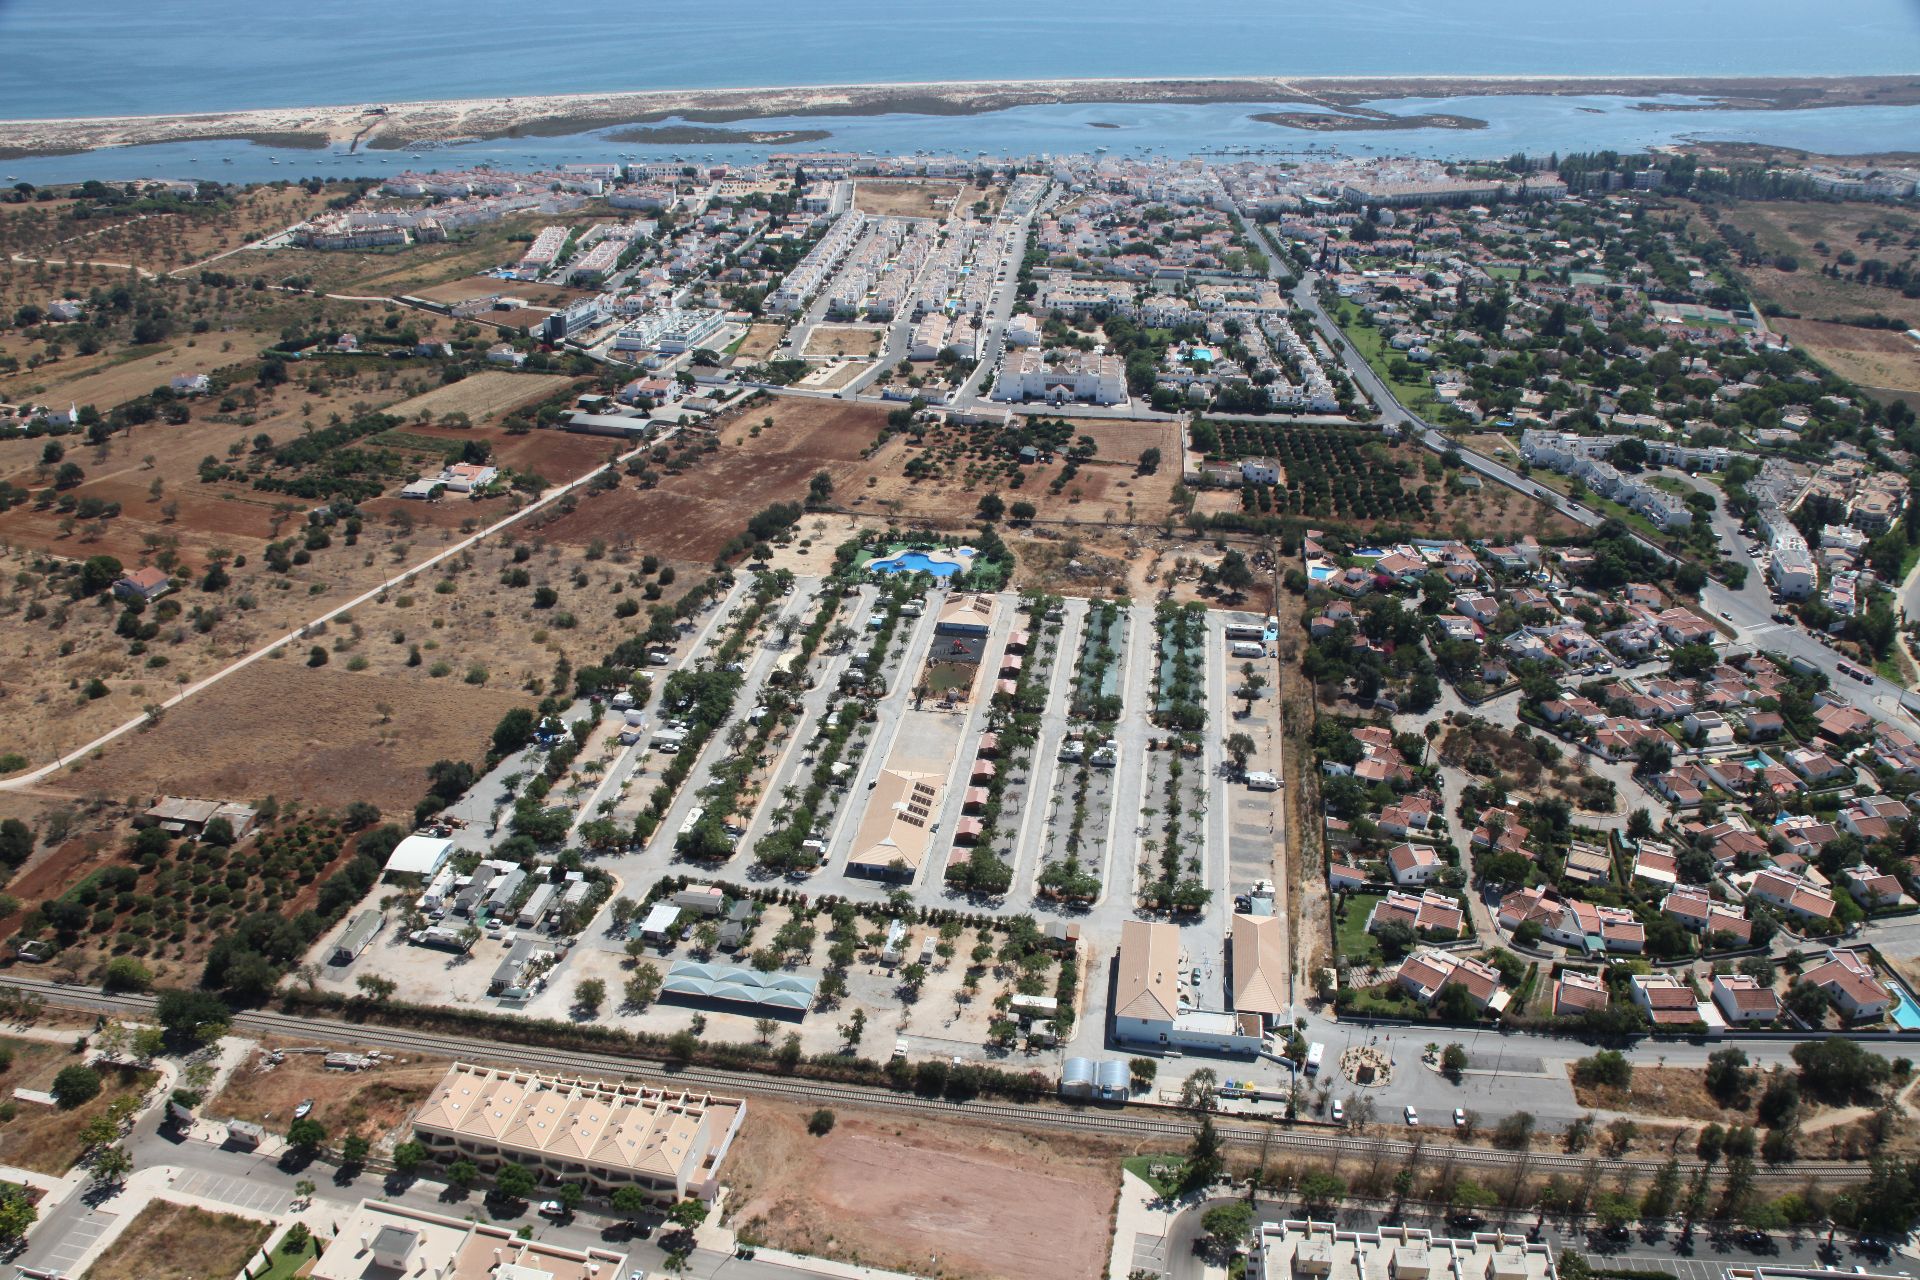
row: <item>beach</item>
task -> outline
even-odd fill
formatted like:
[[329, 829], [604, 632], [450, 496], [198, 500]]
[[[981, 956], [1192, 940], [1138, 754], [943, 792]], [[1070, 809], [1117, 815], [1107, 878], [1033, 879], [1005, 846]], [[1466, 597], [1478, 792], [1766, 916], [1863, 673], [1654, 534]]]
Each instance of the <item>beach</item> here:
[[[766, 118], [841, 117], [893, 114], [968, 115], [1039, 104], [1235, 103], [1292, 104], [1338, 111], [1405, 98], [1592, 95], [1699, 100], [1700, 104], [1756, 111], [1920, 103], [1920, 82], [1911, 77], [1517, 77], [1401, 76], [1383, 77], [1014, 80], [667, 90], [278, 107], [208, 113], [0, 121], [0, 158], [70, 154], [109, 148], [240, 138], [280, 147], [393, 150], [497, 138], [570, 135], [607, 127], [647, 125], [672, 120], [711, 125]], [[1690, 103], [1648, 101], [1644, 110], [1686, 109]], [[1395, 127], [1389, 118], [1370, 122], [1376, 127]], [[1366, 127], [1362, 117], [1343, 127]]]

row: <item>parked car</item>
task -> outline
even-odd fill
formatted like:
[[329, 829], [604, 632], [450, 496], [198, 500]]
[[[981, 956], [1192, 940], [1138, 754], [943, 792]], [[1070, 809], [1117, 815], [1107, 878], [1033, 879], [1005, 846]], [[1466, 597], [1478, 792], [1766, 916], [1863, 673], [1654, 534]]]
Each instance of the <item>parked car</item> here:
[[1466, 1114], [1464, 1108], [1456, 1107], [1454, 1111], [1453, 1123], [1456, 1128], [1466, 1128]]
[[1404, 1112], [1405, 1124], [1410, 1127], [1418, 1127], [1420, 1122], [1416, 1108], [1412, 1105], [1406, 1105]]
[[560, 1201], [554, 1200], [542, 1201], [538, 1208], [538, 1213], [542, 1216], [553, 1218], [561, 1218], [566, 1216], [566, 1208]]
[[1343, 1123], [1345, 1111], [1343, 1100], [1336, 1099], [1332, 1101], [1331, 1112], [1331, 1117], [1334, 1123]]

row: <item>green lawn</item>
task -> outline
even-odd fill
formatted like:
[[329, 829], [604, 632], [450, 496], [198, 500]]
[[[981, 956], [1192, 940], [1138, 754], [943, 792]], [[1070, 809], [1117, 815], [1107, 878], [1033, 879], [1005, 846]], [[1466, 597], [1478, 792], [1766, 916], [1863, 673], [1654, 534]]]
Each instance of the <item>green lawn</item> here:
[[310, 1260], [318, 1256], [317, 1242], [310, 1238], [305, 1246], [289, 1251], [285, 1244], [274, 1250], [272, 1264], [268, 1269], [256, 1276], [253, 1280], [292, 1280], [298, 1270]]
[[1433, 394], [1430, 385], [1423, 381], [1406, 382], [1395, 378], [1389, 373], [1389, 364], [1398, 354], [1387, 347], [1385, 338], [1378, 328], [1360, 323], [1359, 309], [1349, 300], [1342, 300], [1335, 315], [1343, 331], [1379, 377], [1386, 383], [1405, 407], [1427, 413], [1437, 413], [1443, 406]]
[[[1178, 1193], [1187, 1161], [1185, 1156], [1169, 1154], [1134, 1156], [1123, 1161], [1123, 1167], [1154, 1188], [1162, 1197], [1170, 1198]], [[1157, 1176], [1154, 1171], [1156, 1167], [1164, 1171]]]
[[1366, 932], [1366, 922], [1375, 905], [1385, 897], [1384, 893], [1351, 893], [1344, 896], [1345, 916], [1336, 921], [1335, 932], [1336, 951], [1346, 956], [1350, 965], [1379, 965], [1383, 959], [1376, 939]]

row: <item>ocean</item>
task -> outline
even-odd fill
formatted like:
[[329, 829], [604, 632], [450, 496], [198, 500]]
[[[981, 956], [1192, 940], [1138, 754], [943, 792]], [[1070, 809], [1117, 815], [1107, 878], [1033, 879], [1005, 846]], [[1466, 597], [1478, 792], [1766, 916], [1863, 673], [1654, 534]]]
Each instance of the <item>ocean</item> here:
[[[1295, 76], [1763, 76], [1896, 74], [1920, 71], [1920, 0], [1617, 0], [1605, 5], [1563, 0], [1121, 0], [1049, 7], [998, 0], [942, 9], [905, 0], [741, 0], [723, 5], [664, 0], [642, 7], [492, 0], [334, 0], [322, 6], [265, 0], [0, 0], [0, 119], [169, 113], [462, 97], [805, 84], [1118, 77]], [[1030, 106], [975, 116], [889, 115], [756, 121], [736, 127], [826, 129], [830, 138], [801, 146], [889, 154], [1168, 153], [1326, 151], [1471, 159], [1607, 148], [1631, 150], [1689, 140], [1758, 141], [1842, 154], [1920, 148], [1920, 107], [1866, 106], [1795, 111], [1649, 111], [1630, 98], [1536, 96], [1383, 101], [1389, 113], [1451, 112], [1486, 120], [1487, 128], [1317, 134], [1253, 120], [1266, 107], [1248, 103]], [[397, 169], [697, 155], [744, 162], [787, 147], [720, 144], [640, 145], [587, 134], [455, 144], [418, 153], [278, 150], [238, 141], [153, 146], [0, 162], [0, 177], [43, 183], [91, 178], [199, 177], [230, 181], [390, 173]]]
[[1051, 5], [1002, 0], [945, 6], [918, 0], [655, 0], [645, 5], [509, 0], [0, 0], [0, 119], [187, 112], [455, 97], [737, 86], [1054, 78], [1279, 75], [1699, 76], [1897, 74], [1920, 71], [1920, 7], [1912, 0], [1234, 0], [1069, 0]]

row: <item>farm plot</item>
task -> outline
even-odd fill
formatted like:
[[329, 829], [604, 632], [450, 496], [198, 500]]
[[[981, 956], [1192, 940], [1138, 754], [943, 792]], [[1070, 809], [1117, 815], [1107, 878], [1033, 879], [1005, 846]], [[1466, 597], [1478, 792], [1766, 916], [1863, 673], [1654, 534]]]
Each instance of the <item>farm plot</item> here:
[[1417, 520], [1429, 513], [1435, 493], [1427, 486], [1424, 502], [1419, 491], [1409, 492], [1392, 463], [1391, 448], [1370, 433], [1336, 428], [1208, 422], [1196, 429], [1196, 443], [1203, 443], [1209, 455], [1228, 459], [1271, 458], [1280, 463], [1281, 477], [1277, 484], [1242, 484], [1242, 511], [1250, 516], [1287, 515], [1359, 521]]
[[[797, 502], [805, 495], [812, 475], [824, 470], [833, 478], [836, 493], [851, 492], [859, 473], [860, 455], [884, 426], [885, 410], [841, 402], [783, 397], [745, 410], [716, 426], [714, 436], [684, 461], [684, 472], [662, 476], [655, 488], [639, 490], [628, 484], [544, 525], [543, 537], [583, 545], [595, 540], [627, 540], [643, 551], [677, 563], [708, 562], [760, 510], [776, 502]], [[656, 465], [667, 464], [656, 450]]]
[[[1037, 520], [1109, 525], [1120, 522], [1158, 522], [1169, 510], [1178, 467], [1164, 465], [1154, 472], [1140, 474], [1137, 459], [1148, 448], [1159, 448], [1164, 458], [1178, 456], [1173, 424], [1096, 424], [1036, 418], [1018, 419], [1009, 430], [990, 425], [928, 424], [890, 436], [867, 463], [866, 474], [843, 502], [859, 512], [909, 513], [914, 519], [941, 528], [972, 521], [981, 496], [995, 492], [1009, 505], [1022, 501], [1034, 504]], [[1021, 459], [1025, 447], [1036, 451], [1031, 462]]]

